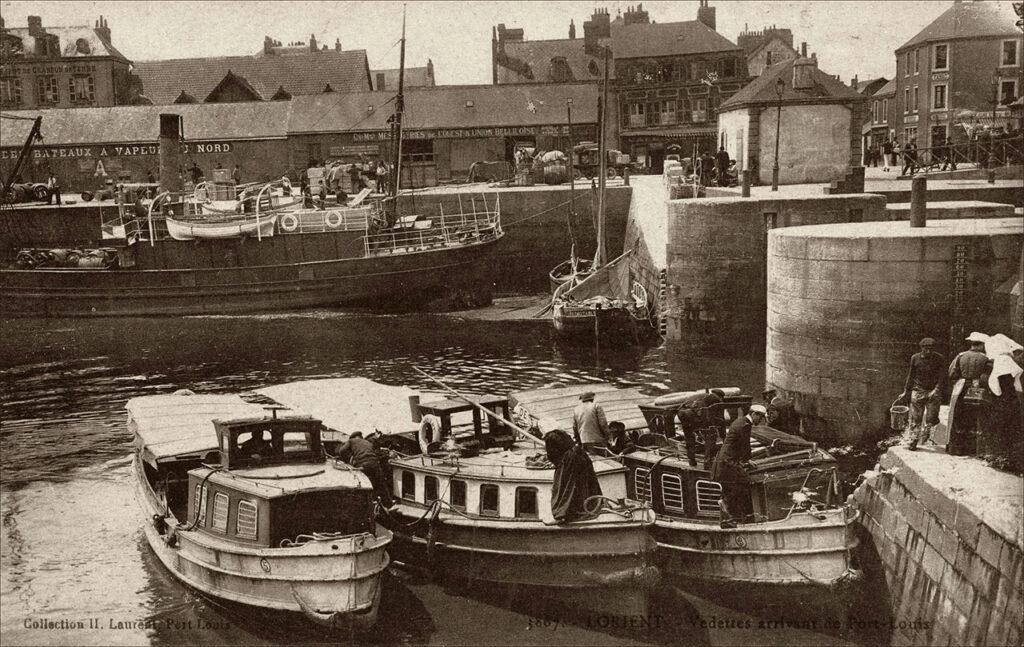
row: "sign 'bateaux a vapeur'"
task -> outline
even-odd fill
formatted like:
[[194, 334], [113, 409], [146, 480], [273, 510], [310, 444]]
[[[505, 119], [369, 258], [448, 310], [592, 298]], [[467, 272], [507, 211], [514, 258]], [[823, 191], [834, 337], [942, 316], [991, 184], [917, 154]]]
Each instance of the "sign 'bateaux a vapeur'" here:
[[[517, 127], [460, 128], [452, 129], [426, 130], [403, 130], [403, 137], [407, 139], [451, 139], [497, 137], [532, 135], [563, 135], [568, 134], [568, 126], [523, 126]], [[390, 139], [391, 135], [388, 131], [354, 133], [352, 137], [354, 142], [377, 141], [385, 141]]]
[[[37, 159], [80, 158], [88, 158], [133, 157], [138, 156], [157, 155], [159, 151], [159, 146], [155, 144], [125, 144], [123, 145], [63, 146], [41, 147], [34, 148], [31, 153], [32, 157]], [[190, 142], [181, 145], [182, 154], [199, 153], [230, 153], [233, 149], [233, 145], [227, 142], [211, 143]], [[20, 147], [11, 147], [0, 150], [0, 159], [17, 159], [20, 152]]]

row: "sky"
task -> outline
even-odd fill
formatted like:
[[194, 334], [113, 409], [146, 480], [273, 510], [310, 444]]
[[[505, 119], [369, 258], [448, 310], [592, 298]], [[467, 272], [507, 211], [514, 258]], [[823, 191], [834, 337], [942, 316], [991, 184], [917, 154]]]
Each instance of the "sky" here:
[[[0, 0], [0, 13], [9, 27], [26, 25], [28, 15], [41, 15], [43, 26], [93, 24], [100, 14], [107, 19], [114, 45], [131, 60], [139, 60], [253, 54], [261, 49], [265, 34], [285, 43], [297, 40], [308, 41], [310, 34], [332, 47], [338, 37], [344, 49], [366, 49], [371, 69], [397, 68], [402, 9], [402, 2], [362, 2], [292, 1], [244, 2], [223, 0], [191, 1], [67, 1], [61, 2]], [[952, 0], [776, 0], [711, 0], [717, 11], [717, 31], [734, 42], [746, 25], [752, 30], [772, 25], [792, 29], [797, 50], [801, 41], [807, 41], [809, 50], [817, 53], [820, 68], [848, 83], [855, 74], [861, 79], [894, 76], [894, 51], [949, 7]], [[491, 80], [490, 46], [491, 28], [499, 23], [524, 29], [527, 40], [567, 38], [570, 18], [576, 21], [577, 36], [582, 38], [582, 25], [596, 7], [606, 7], [613, 17], [633, 4], [629, 2], [571, 1], [530, 1], [514, 2], [408, 2], [406, 66], [422, 66], [432, 58], [438, 84], [488, 84]], [[656, 23], [696, 19], [698, 0], [642, 2]]]

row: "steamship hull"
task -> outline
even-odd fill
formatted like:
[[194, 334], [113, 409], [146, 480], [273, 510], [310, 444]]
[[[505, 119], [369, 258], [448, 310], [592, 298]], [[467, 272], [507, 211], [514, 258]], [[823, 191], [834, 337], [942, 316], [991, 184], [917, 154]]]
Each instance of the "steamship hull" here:
[[0, 269], [0, 311], [6, 316], [66, 317], [237, 314], [340, 305], [386, 306], [423, 303], [438, 296], [459, 291], [487, 300], [491, 281], [482, 262], [502, 237], [500, 230], [496, 235], [467, 244], [410, 251], [386, 251], [364, 255], [364, 240], [355, 231], [303, 235], [275, 236], [259, 242], [245, 238], [189, 241], [160, 240], [154, 246], [144, 242], [119, 250], [119, 270], [57, 269]]

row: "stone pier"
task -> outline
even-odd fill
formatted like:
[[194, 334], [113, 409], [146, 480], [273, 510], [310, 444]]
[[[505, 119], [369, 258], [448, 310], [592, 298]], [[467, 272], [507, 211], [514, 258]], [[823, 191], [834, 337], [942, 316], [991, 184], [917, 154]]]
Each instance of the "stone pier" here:
[[869, 622], [889, 634], [890, 645], [1021, 645], [1024, 602], [1024, 530], [1022, 526], [1024, 479], [990, 468], [978, 459], [950, 456], [929, 446], [916, 452], [894, 447], [880, 459], [881, 472], [870, 476], [850, 497], [860, 511], [867, 583], [889, 617], [851, 618], [859, 622]]

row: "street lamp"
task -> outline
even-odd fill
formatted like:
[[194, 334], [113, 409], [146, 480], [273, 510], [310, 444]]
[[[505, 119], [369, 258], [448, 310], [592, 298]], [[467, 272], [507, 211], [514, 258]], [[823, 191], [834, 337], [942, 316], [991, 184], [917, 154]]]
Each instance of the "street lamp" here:
[[781, 116], [782, 98], [785, 88], [785, 83], [780, 76], [776, 81], [775, 90], [778, 98], [776, 135], [775, 144], [774, 161], [772, 173], [772, 191], [778, 191], [779, 175], [779, 146], [781, 123]]

